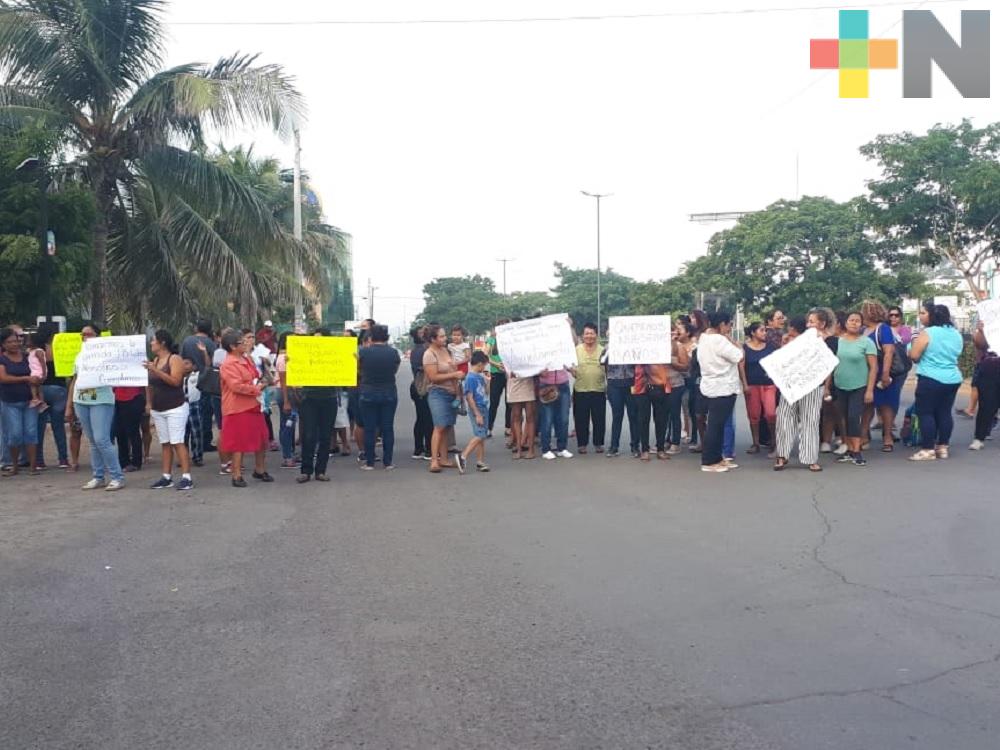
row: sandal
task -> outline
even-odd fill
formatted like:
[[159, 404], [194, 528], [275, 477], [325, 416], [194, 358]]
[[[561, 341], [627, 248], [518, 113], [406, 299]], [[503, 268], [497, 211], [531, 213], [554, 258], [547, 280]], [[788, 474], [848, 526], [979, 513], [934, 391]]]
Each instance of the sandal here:
[[578, 449], [577, 453], [582, 455], [587, 453], [587, 447], [583, 446], [585, 447], [578, 447]]
[[785, 469], [788, 463], [788, 459], [780, 457], [778, 457], [775, 461], [773, 468], [774, 471], [781, 471]]
[[429, 468], [429, 472], [432, 473], [441, 473], [442, 469], [439, 465], [431, 465]]
[[748, 454], [756, 454], [760, 452], [760, 446], [758, 445], [753, 445], [745, 451]]
[[658, 460], [669, 460], [670, 456], [663, 450], [658, 450], [656, 454]]
[[893, 452], [894, 448], [894, 444], [887, 443], [882, 446], [881, 451], [885, 453], [889, 453]]
[[643, 452], [641, 453], [640, 454], [640, 460], [646, 462], [650, 461], [650, 457], [648, 452]]
[[813, 464], [808, 467], [810, 472], [821, 472], [823, 471], [823, 467], [819, 464]]

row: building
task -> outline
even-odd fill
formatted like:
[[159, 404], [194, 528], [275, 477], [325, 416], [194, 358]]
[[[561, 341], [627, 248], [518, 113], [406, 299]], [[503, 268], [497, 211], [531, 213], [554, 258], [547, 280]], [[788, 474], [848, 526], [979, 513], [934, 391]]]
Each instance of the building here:
[[324, 223], [312, 226], [312, 230], [327, 235], [334, 239], [336, 246], [333, 263], [326, 268], [329, 290], [329, 298], [319, 300], [317, 318], [333, 330], [341, 330], [344, 322], [354, 318], [353, 294], [353, 266], [352, 235], [336, 227]]

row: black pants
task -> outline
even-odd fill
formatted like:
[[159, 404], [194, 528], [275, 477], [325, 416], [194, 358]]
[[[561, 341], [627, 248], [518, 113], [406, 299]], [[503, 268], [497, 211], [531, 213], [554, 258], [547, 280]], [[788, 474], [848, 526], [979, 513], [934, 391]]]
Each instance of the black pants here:
[[[498, 410], [501, 400], [505, 400], [507, 378], [506, 373], [501, 372], [491, 374], [490, 387], [490, 395], [488, 430], [493, 430]], [[504, 422], [506, 430], [510, 428], [510, 407], [505, 403], [505, 417]]]
[[655, 441], [657, 451], [665, 450], [665, 444], [669, 413], [669, 395], [661, 388], [657, 388], [634, 396], [638, 414], [639, 426], [639, 443], [641, 452], [648, 453], [650, 449], [649, 429], [651, 416], [654, 423]]
[[719, 464], [723, 458], [722, 450], [725, 426], [733, 412], [737, 395], [733, 395], [710, 398], [702, 395], [701, 400], [706, 405], [707, 421], [703, 444], [702, 465], [707, 466]]
[[431, 439], [433, 431], [433, 421], [426, 395], [420, 396], [417, 392], [415, 387], [411, 382], [410, 389], [410, 397], [414, 401], [416, 412], [416, 418], [413, 429], [414, 443], [413, 455], [422, 454], [429, 457], [431, 453]]
[[863, 423], [865, 386], [857, 389], [849, 390], [837, 389], [836, 395], [838, 404], [846, 420], [846, 437], [853, 438], [860, 438], [864, 435]]
[[680, 445], [681, 441], [683, 404], [683, 399], [686, 388], [684, 385], [674, 386], [668, 397], [668, 423], [667, 444], [672, 445]]
[[113, 433], [117, 446], [120, 464], [122, 468], [129, 465], [141, 468], [143, 461], [142, 431], [141, 427], [145, 409], [146, 399], [143, 393], [129, 401], [118, 401], [115, 405], [113, 424]]
[[975, 438], [982, 441], [986, 439], [991, 431], [995, 417], [1000, 406], [1000, 368], [995, 372], [991, 371], [987, 373], [980, 372], [977, 382], [979, 394], [979, 402], [976, 416], [975, 433]]
[[326, 474], [329, 455], [332, 431], [336, 418], [338, 407], [337, 399], [332, 397], [322, 398], [305, 397], [298, 408], [302, 429], [302, 456], [300, 473], [304, 475]]
[[581, 392], [577, 391], [574, 395], [573, 410], [577, 443], [579, 447], [585, 447], [589, 444], [591, 422], [593, 425], [594, 447], [603, 447], [605, 442], [606, 420], [606, 397], [604, 392]]
[[692, 444], [700, 443], [698, 432], [698, 413], [700, 394], [699, 386], [693, 378], [685, 378], [685, 384], [688, 395], [688, 408], [690, 423], [690, 433], [689, 438]]

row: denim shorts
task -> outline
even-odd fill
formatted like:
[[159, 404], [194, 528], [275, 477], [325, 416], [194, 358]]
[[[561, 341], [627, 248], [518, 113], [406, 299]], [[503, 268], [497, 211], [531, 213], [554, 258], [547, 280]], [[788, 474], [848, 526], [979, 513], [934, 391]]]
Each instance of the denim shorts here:
[[488, 435], [488, 429], [486, 415], [485, 413], [483, 414], [484, 418], [484, 424], [481, 426], [477, 424], [475, 415], [470, 410], [469, 417], [471, 426], [474, 437], [481, 439], [486, 439]]
[[428, 404], [431, 413], [433, 424], [435, 428], [455, 426], [456, 421], [456, 416], [457, 410], [452, 406], [455, 396], [439, 388], [431, 388], [428, 392]]

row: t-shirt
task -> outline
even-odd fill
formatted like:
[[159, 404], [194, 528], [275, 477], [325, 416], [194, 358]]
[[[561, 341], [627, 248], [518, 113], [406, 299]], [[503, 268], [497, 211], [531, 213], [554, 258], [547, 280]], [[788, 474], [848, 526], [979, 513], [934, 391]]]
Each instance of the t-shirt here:
[[595, 346], [593, 352], [588, 352], [584, 344], [580, 344], [576, 349], [578, 361], [576, 380], [574, 386], [576, 392], [594, 392], [603, 393], [606, 389], [606, 381], [605, 372], [601, 362], [603, 350], [600, 345]]
[[929, 342], [917, 364], [917, 375], [927, 377], [944, 384], [962, 383], [962, 375], [957, 365], [958, 359], [962, 351], [964, 343], [961, 334], [954, 328], [950, 326], [936, 326], [923, 329], [929, 338]]
[[459, 372], [468, 373], [468, 368], [467, 353], [471, 348], [469, 343], [463, 341], [457, 344], [451, 343], [448, 344], [448, 349], [453, 359], [458, 365]]
[[703, 333], [699, 339], [697, 350], [700, 369], [700, 393], [707, 398], [718, 398], [733, 395], [741, 391], [741, 387], [737, 365], [743, 358], [743, 350], [726, 337], [717, 333]]
[[395, 392], [396, 386], [396, 375], [401, 361], [398, 350], [382, 343], [361, 348], [358, 352], [358, 358], [360, 370], [360, 394], [379, 392]]
[[212, 356], [212, 363], [214, 368], [220, 368], [225, 361], [227, 356], [227, 352], [221, 347], [218, 347]]
[[744, 343], [745, 370], [746, 374], [747, 384], [753, 386], [769, 386], [774, 384], [760, 363], [762, 359], [773, 353], [776, 349], [769, 343], [765, 343], [764, 347], [760, 350], [755, 350]]
[[[19, 403], [31, 401], [31, 385], [25, 382], [9, 384], [0, 383], [0, 401], [11, 403]], [[20, 362], [16, 362], [4, 355], [0, 355], [0, 365], [3, 365], [8, 376], [27, 377], [31, 374], [27, 355], [23, 354]]]
[[881, 323], [869, 334], [869, 338], [875, 343], [877, 358], [876, 362], [877, 368], [877, 378], [882, 378], [882, 366], [886, 348], [894, 348], [896, 339], [892, 327], [885, 323]]
[[486, 341], [487, 352], [488, 352], [490, 359], [490, 374], [496, 374], [502, 372], [501, 365], [502, 361], [497, 350], [496, 340], [496, 336], [489, 336]]
[[182, 359], [188, 359], [194, 364], [194, 371], [199, 372], [205, 368], [205, 361], [203, 353], [198, 348], [198, 344], [201, 343], [205, 345], [210, 360], [211, 362], [217, 348], [215, 341], [210, 337], [200, 334], [185, 337], [181, 345], [180, 352]]
[[[81, 388], [73, 386], [73, 401], [75, 404], [88, 405], [113, 405], [115, 402], [115, 395], [112, 387], [108, 386], [102, 386], [95, 388]], [[76, 373], [77, 367], [75, 363], [74, 368], [74, 374]]]
[[476, 405], [481, 413], [487, 412], [489, 407], [489, 397], [485, 377], [480, 373], [470, 371], [467, 375], [464, 382], [464, 392], [467, 394], [472, 394]]
[[[438, 373], [443, 374], [452, 373], [458, 371], [449, 353], [445, 350], [443, 354], [438, 354], [433, 347], [429, 346], [423, 356], [423, 366], [425, 370], [429, 364], [436, 364]], [[453, 395], [456, 391], [455, 380], [448, 380], [440, 383], [429, 382], [429, 388], [442, 390]]]
[[866, 387], [869, 374], [867, 356], [878, 354], [873, 340], [865, 335], [853, 340], [842, 336], [839, 341], [837, 355], [840, 363], [834, 371], [834, 384], [841, 390], [849, 391]]
[[414, 377], [423, 370], [423, 360], [424, 354], [428, 348], [426, 344], [419, 344], [414, 347], [410, 354], [410, 364], [412, 373]]

